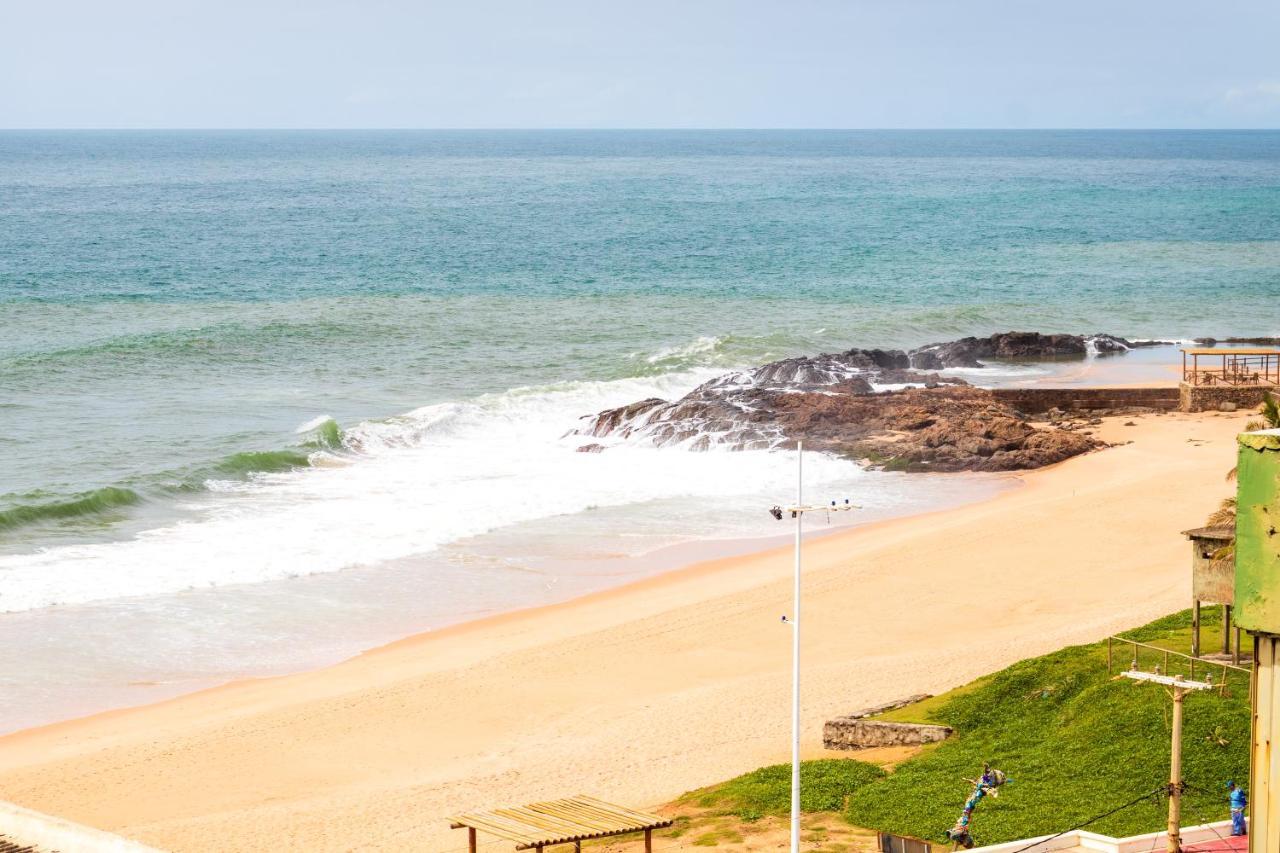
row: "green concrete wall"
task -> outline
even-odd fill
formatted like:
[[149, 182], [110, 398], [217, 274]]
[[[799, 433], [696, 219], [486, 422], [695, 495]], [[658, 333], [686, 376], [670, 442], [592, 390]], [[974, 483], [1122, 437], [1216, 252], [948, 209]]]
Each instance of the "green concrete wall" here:
[[1239, 435], [1236, 547], [1235, 558], [1235, 623], [1246, 630], [1280, 635], [1280, 430], [1267, 430]]

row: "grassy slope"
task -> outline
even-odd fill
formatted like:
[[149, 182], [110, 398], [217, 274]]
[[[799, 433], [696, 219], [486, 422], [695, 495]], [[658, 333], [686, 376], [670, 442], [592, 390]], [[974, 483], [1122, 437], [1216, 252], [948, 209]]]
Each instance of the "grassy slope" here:
[[[764, 767], [720, 784], [685, 794], [678, 802], [751, 821], [767, 816], [784, 816], [790, 813], [791, 764]], [[801, 762], [801, 810], [805, 812], [838, 811], [843, 808], [847, 797], [864, 786], [885, 777], [885, 771], [873, 764], [849, 759], [826, 759]]]
[[[853, 824], [936, 840], [955, 821], [971, 786], [963, 780], [978, 775], [985, 760], [1006, 771], [1014, 782], [979, 806], [972, 823], [976, 840], [988, 844], [1060, 831], [1160, 786], [1168, 779], [1171, 703], [1164, 688], [1106, 675], [1105, 643], [1070, 648], [1022, 662], [943, 696], [885, 715], [892, 719], [946, 723], [958, 731], [952, 739], [898, 766], [893, 775], [858, 788], [850, 798], [846, 815]], [[1248, 780], [1249, 715], [1247, 676], [1232, 676], [1227, 695], [1193, 693], [1185, 703], [1184, 779], [1210, 793], [1189, 793], [1184, 803], [1184, 822], [1190, 824], [1226, 818], [1225, 779]], [[1167, 804], [1147, 802], [1091, 825], [1089, 829], [1116, 835], [1138, 834], [1163, 828]], [[1189, 612], [1165, 618], [1128, 634], [1131, 638], [1173, 649], [1189, 649]], [[1216, 625], [1205, 625], [1206, 646], [1213, 649]], [[1146, 653], [1141, 666], [1150, 670], [1157, 662], [1157, 653]], [[1127, 652], [1116, 651], [1116, 663], [1127, 662]]]

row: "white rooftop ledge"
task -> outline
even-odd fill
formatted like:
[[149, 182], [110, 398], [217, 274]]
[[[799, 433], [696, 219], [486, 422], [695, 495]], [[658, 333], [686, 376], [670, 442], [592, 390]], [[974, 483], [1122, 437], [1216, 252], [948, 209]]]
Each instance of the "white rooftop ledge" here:
[[[967, 853], [1010, 853], [1025, 850], [1029, 853], [1051, 853], [1055, 851], [1074, 851], [1081, 850], [1099, 853], [1147, 853], [1154, 849], [1163, 849], [1162, 841], [1167, 837], [1164, 831], [1118, 839], [1082, 830], [1076, 830], [1057, 837], [1044, 836], [1000, 844], [973, 848]], [[1184, 847], [1218, 840], [1230, 836], [1232, 823], [1228, 820], [1214, 823], [1181, 828], [1181, 837]]]
[[42, 851], [56, 851], [60, 853], [164, 853], [157, 849], [126, 838], [22, 807], [12, 803], [0, 801], [0, 835], [15, 843]]

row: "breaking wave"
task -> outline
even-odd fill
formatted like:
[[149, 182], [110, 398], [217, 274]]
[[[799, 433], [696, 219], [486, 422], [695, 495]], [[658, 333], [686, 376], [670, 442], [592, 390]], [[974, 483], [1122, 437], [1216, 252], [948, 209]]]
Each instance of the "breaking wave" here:
[[34, 524], [55, 522], [100, 515], [139, 503], [142, 499], [138, 493], [128, 488], [106, 487], [65, 499], [36, 504], [18, 504], [0, 512], [0, 532]]
[[[793, 486], [793, 461], [788, 453], [672, 453], [636, 447], [619, 447], [602, 454], [575, 452], [585, 440], [568, 435], [581, 418], [641, 396], [678, 397], [721, 371], [702, 369], [627, 380], [556, 383], [423, 407], [393, 418], [359, 423], [344, 431], [337, 449], [235, 455], [222, 463], [236, 487], [207, 493], [194, 518], [147, 530], [125, 541], [60, 545], [34, 553], [0, 556], [0, 611], [25, 610], [53, 605], [271, 580], [371, 564], [426, 553], [445, 544], [510, 525], [587, 511], [674, 498], [712, 499], [758, 493], [763, 488], [785, 495]], [[813, 486], [861, 474], [851, 461], [815, 458], [806, 473]], [[331, 443], [337, 427], [327, 420], [311, 425], [307, 436]]]
[[333, 419], [325, 416], [303, 426], [297, 431], [307, 437], [298, 446], [279, 450], [245, 451], [231, 454], [203, 468], [157, 474], [148, 481], [103, 487], [92, 491], [38, 503], [17, 503], [0, 510], [0, 534], [27, 527], [116, 516], [149, 500], [183, 494], [224, 490], [226, 484], [250, 481], [259, 476], [293, 471], [310, 467], [319, 453], [340, 452], [344, 446], [344, 433]]

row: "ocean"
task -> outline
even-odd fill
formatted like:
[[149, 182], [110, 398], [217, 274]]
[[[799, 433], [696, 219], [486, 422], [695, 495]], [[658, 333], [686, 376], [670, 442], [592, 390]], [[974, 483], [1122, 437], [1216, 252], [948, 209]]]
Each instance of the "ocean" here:
[[[698, 453], [630, 446], [584, 455], [570, 432], [584, 415], [649, 396], [676, 397], [716, 374], [780, 357], [860, 346], [906, 346], [1012, 329], [1108, 333], [1141, 338], [1280, 334], [1280, 132], [407, 131], [46, 132], [0, 131], [0, 687], [12, 701], [0, 711], [0, 730], [144, 700], [235, 677], [315, 666], [414, 631], [569, 597], [677, 565], [691, 542], [755, 543], [780, 533], [763, 510], [791, 492], [795, 461], [790, 453]], [[847, 460], [812, 459], [809, 485], [826, 496], [858, 496], [861, 522], [977, 498], [1007, 485], [997, 478], [866, 473]], [[1011, 365], [989, 381], [1032, 381], [1044, 368]]]

